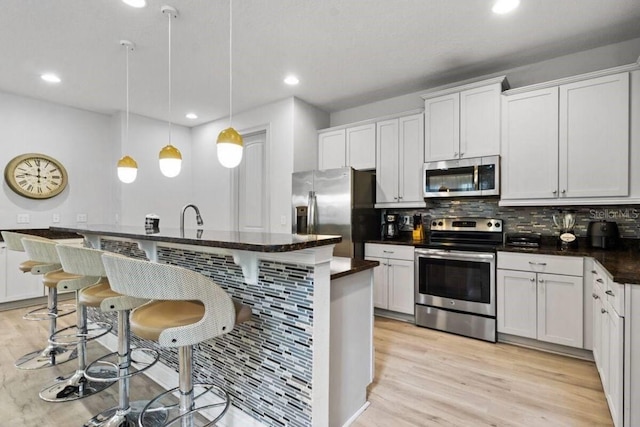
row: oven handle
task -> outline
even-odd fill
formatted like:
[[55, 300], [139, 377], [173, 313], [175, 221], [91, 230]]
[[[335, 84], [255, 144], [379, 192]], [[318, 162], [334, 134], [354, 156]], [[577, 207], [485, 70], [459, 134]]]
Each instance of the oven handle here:
[[426, 249], [428, 250], [416, 250], [415, 252], [417, 257], [433, 258], [440, 259], [448, 259], [463, 260], [480, 261], [489, 262], [495, 259], [495, 254], [491, 253], [464, 252], [460, 251], [452, 251], [432, 250]]

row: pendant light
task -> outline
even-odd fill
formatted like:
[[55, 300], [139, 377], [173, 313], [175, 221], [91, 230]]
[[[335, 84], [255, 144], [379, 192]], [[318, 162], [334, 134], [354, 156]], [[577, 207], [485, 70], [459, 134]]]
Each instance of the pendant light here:
[[162, 148], [159, 154], [159, 164], [162, 174], [168, 177], [174, 177], [180, 174], [182, 158], [180, 151], [171, 144], [172, 129], [171, 116], [171, 94], [172, 96], [171, 87], [171, 20], [178, 17], [178, 11], [174, 7], [165, 5], [161, 8], [161, 12], [167, 16], [169, 20], [168, 43], [168, 53], [169, 101], [169, 115], [168, 119], [169, 133], [169, 144]]
[[[127, 155], [126, 155], [120, 159], [117, 164], [117, 172], [119, 180], [124, 183], [130, 183], [134, 182], [137, 176], [137, 164], [133, 158]], [[125, 139], [125, 146], [128, 146], [129, 138], [129, 52], [134, 50], [135, 46], [133, 42], [126, 40], [121, 40], [120, 43], [126, 50], [126, 116]]]
[[229, 105], [230, 127], [220, 132], [217, 141], [217, 154], [219, 162], [225, 167], [230, 168], [234, 168], [238, 166], [242, 160], [243, 150], [243, 140], [240, 134], [233, 128], [232, 123], [233, 112], [232, 103], [232, 32], [232, 0], [230, 0], [229, 5]]

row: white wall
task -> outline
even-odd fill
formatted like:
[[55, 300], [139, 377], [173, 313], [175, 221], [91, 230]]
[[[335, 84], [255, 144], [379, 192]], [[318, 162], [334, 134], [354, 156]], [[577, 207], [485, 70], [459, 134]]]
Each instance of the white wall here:
[[[35, 200], [25, 198], [14, 193], [3, 180], [0, 196], [0, 229], [25, 228], [45, 228], [52, 225], [52, 214], [60, 214], [62, 224], [75, 224], [77, 213], [87, 214], [89, 222], [98, 223], [110, 222], [119, 208], [114, 196], [114, 182], [108, 162], [113, 158], [114, 137], [109, 116], [0, 92], [0, 164], [4, 168], [11, 159], [21, 154], [32, 152], [46, 154], [60, 161], [67, 170], [69, 179], [67, 188], [59, 195], [51, 199]], [[30, 213], [30, 224], [17, 224], [15, 216], [20, 213]]]
[[[179, 227], [180, 210], [187, 203], [194, 202], [193, 173], [193, 161], [190, 129], [182, 126], [173, 125], [171, 143], [180, 150], [183, 159], [181, 173], [175, 178], [166, 178], [160, 171], [158, 161], [158, 153], [169, 141], [168, 123], [136, 115], [130, 115], [128, 144], [124, 139], [125, 115], [118, 113], [114, 122], [121, 127], [123, 137], [117, 145], [118, 158], [126, 154], [134, 158], [138, 164], [137, 180], [130, 184], [122, 184], [117, 179], [115, 162], [109, 178], [120, 186], [121, 207], [120, 212], [120, 223], [124, 225], [144, 225], [145, 214], [154, 213], [160, 216], [160, 227], [175, 228]], [[186, 215], [185, 228], [195, 228], [195, 215], [191, 211]]]
[[[506, 75], [511, 88], [520, 87], [566, 77], [633, 63], [637, 61], [640, 54], [640, 37], [622, 42], [604, 46], [508, 70], [496, 70], [492, 73], [482, 76], [477, 76], [476, 80], [480, 80], [494, 76]], [[458, 82], [470, 77], [451, 76], [450, 78], [445, 77], [435, 80], [433, 85], [427, 87], [423, 90], [331, 113], [330, 118], [330, 127], [337, 126], [425, 107], [420, 95], [434, 87]]]
[[298, 99], [294, 99], [294, 115], [293, 119], [294, 131], [294, 145], [295, 149], [294, 154], [293, 172], [306, 171], [318, 168], [318, 135], [317, 130], [325, 128], [329, 126], [329, 114], [312, 105]]

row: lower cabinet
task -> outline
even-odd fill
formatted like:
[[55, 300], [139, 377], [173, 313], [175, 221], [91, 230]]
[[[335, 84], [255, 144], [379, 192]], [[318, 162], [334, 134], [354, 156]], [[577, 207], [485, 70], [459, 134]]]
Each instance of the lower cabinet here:
[[497, 284], [497, 332], [578, 348], [583, 348], [583, 295], [582, 258], [541, 255], [531, 255], [499, 252], [498, 257]]
[[601, 380], [611, 415], [615, 426], [622, 427], [624, 415], [624, 347], [625, 343], [624, 334], [625, 320], [617, 308], [616, 301], [620, 298], [624, 299], [624, 291], [618, 293], [620, 287], [616, 285], [606, 271], [599, 264], [595, 263], [592, 271], [593, 289], [593, 355]]
[[396, 312], [413, 315], [415, 303], [414, 296], [414, 246], [378, 244], [365, 244], [365, 259], [378, 261], [380, 265], [374, 269], [374, 288], [373, 301], [374, 307]]

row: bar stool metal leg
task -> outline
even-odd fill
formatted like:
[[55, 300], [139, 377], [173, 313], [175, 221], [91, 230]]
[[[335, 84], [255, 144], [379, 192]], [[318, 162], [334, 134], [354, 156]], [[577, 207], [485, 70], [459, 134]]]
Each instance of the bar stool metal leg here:
[[[15, 366], [19, 369], [26, 370], [30, 370], [46, 368], [69, 361], [76, 358], [76, 350], [68, 347], [56, 345], [49, 343], [45, 349], [34, 351], [24, 355], [15, 362]], [[44, 320], [49, 319], [49, 336], [53, 335], [56, 331], [57, 327], [57, 318], [71, 313], [75, 310], [71, 310], [66, 307], [62, 313], [59, 313], [57, 302], [57, 288], [48, 288], [47, 311], [43, 313], [41, 307], [26, 314], [24, 318], [28, 320]]]
[[111, 325], [100, 323], [96, 323], [89, 332], [87, 325], [87, 308], [79, 300], [79, 292], [76, 290], [77, 320], [77, 332], [73, 334], [64, 334], [73, 327], [63, 329], [50, 336], [50, 342], [59, 342], [58, 337], [62, 341], [71, 337], [73, 341], [68, 342], [69, 346], [75, 343], [77, 351], [78, 367], [76, 371], [68, 376], [58, 377], [51, 383], [43, 388], [39, 394], [42, 400], [53, 402], [63, 402], [80, 399], [94, 394], [103, 390], [113, 384], [116, 377], [115, 369], [110, 367], [100, 367], [91, 375], [111, 380], [108, 382], [89, 381], [85, 375], [86, 363], [86, 342], [102, 336], [111, 331]]
[[[139, 370], [132, 375], [130, 371], [132, 360], [132, 352], [130, 346], [130, 333], [129, 316], [130, 310], [120, 310], [118, 313], [118, 347], [117, 358], [119, 393], [119, 402], [117, 407], [111, 408], [97, 415], [83, 425], [86, 427], [137, 427], [139, 422], [140, 414], [144, 408], [148, 403], [148, 401], [138, 401], [130, 402], [130, 377], [142, 372], [150, 367], [158, 361], [159, 356], [156, 351], [145, 349], [147, 353], [154, 352], [154, 360], [147, 365], [144, 369]], [[147, 417], [147, 426], [163, 426], [166, 420], [166, 411], [159, 411]], [[90, 369], [92, 365], [103, 363], [100, 359], [90, 365]]]

